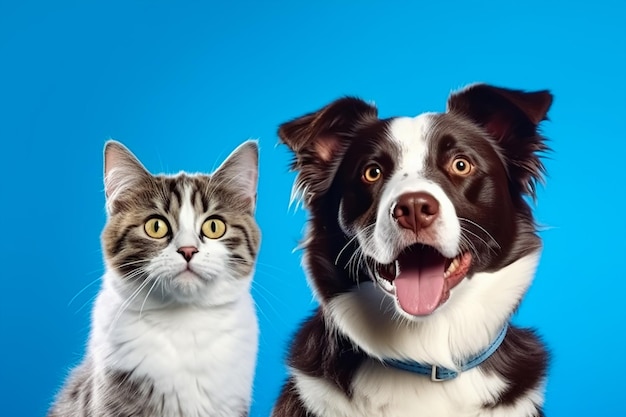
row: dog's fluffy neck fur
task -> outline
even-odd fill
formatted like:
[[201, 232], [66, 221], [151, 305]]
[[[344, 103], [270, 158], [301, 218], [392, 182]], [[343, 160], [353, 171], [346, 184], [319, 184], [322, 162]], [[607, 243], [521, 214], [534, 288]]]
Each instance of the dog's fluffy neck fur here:
[[444, 305], [433, 315], [414, 323], [397, 316], [390, 298], [376, 288], [374, 282], [363, 282], [355, 290], [336, 296], [322, 307], [333, 319], [328, 325], [347, 337], [367, 355], [377, 359], [406, 359], [455, 369], [458, 363], [482, 350], [491, 343], [503, 326], [510, 318], [533, 278], [540, 253], [535, 252], [498, 271], [478, 273], [470, 279], [476, 282], [470, 286], [465, 280], [453, 290], [458, 300], [452, 305]]

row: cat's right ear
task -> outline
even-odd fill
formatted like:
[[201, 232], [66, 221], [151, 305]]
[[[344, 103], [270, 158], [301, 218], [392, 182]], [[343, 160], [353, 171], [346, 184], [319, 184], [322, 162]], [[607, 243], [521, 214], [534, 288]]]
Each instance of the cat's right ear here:
[[257, 140], [248, 140], [237, 147], [227, 158], [213, 174], [213, 179], [217, 182], [222, 182], [227, 185], [230, 190], [235, 192], [240, 197], [249, 204], [252, 213], [254, 212], [257, 197], [258, 175], [258, 167], [259, 153]]
[[132, 152], [119, 142], [111, 140], [105, 144], [104, 151], [104, 181], [107, 204], [107, 208], [109, 212], [113, 201], [115, 201], [119, 193], [150, 177], [150, 174], [133, 154]]

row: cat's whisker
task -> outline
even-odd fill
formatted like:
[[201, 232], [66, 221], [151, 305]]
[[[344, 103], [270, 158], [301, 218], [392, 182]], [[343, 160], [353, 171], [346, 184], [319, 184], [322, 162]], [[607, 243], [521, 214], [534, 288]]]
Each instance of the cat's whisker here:
[[74, 302], [77, 297], [78, 297], [90, 287], [95, 284], [95, 283], [100, 282], [101, 278], [99, 277], [98, 277], [86, 285], [71, 298], [67, 305], [68, 305], [68, 307]]
[[134, 270], [133, 270], [121, 276], [120, 275], [120, 280], [127, 281], [131, 281], [137, 278], [137, 277], [141, 277], [147, 274], [147, 271], [143, 268], [139, 268]]
[[121, 316], [126, 310], [143, 289], [149, 284], [149, 280], [144, 280], [119, 307], [117, 312], [109, 326], [108, 335], [114, 329], [118, 321]]
[[262, 262], [256, 261], [256, 265], [259, 266], [265, 267], [266, 268], [270, 268], [275, 270], [278, 272], [284, 273], [287, 274], [288, 272], [286, 269], [280, 268], [274, 265]]
[[[286, 322], [284, 321], [283, 317], [278, 310], [274, 307], [274, 303], [267, 299], [262, 293], [258, 292], [256, 294], [262, 298], [270, 308], [281, 323], [286, 326]], [[264, 312], [263, 313], [265, 317], [268, 321], [273, 322]], [[255, 305], [259, 306], [258, 302], [256, 301], [255, 300]]]
[[144, 306], [148, 299], [150, 295], [150, 294], [155, 287], [158, 282], [159, 282], [159, 278], [157, 277], [153, 279], [153, 283], [149, 290], [148, 290], [144, 299], [141, 305], [139, 312], [139, 318], [141, 318]]
[[75, 311], [75, 314], [78, 314], [84, 308], [88, 305], [92, 304], [97, 297], [97, 294], [95, 294], [95, 295], [91, 297], [84, 303]]
[[140, 259], [138, 260], [132, 261], [121, 264], [115, 266], [119, 269], [121, 269], [125, 268], [129, 266], [145, 263], [147, 264], [147, 263], [151, 262], [151, 259]]
[[284, 305], [285, 306], [287, 306], [287, 302], [286, 304], [283, 299], [277, 296], [276, 294], [265, 287], [262, 284], [255, 280], [253, 280], [251, 285], [253, 289], [257, 290], [261, 290], [278, 302]]
[[[281, 287], [289, 288], [291, 289], [296, 288], [297, 284], [295, 280], [291, 279], [287, 279], [287, 274], [283, 274], [277, 275], [271, 271], [266, 271], [261, 268], [257, 268], [255, 275], [257, 277], [267, 277], [280, 283]], [[260, 279], [255, 278], [252, 284], [260, 282]]]

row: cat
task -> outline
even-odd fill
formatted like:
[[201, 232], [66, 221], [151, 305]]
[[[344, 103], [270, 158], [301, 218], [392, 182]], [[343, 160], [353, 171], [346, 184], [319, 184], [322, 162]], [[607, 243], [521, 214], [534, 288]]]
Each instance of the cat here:
[[93, 308], [91, 330], [86, 354], [81, 364], [72, 371], [48, 413], [48, 417], [174, 417], [239, 417], [248, 415], [258, 346], [258, 327], [255, 308], [250, 288], [260, 242], [260, 230], [254, 218], [258, 176], [258, 147], [256, 141], [248, 141], [240, 145], [212, 175], [180, 173], [174, 176], [150, 174], [130, 151], [118, 141], [108, 141], [104, 151], [104, 166], [107, 221], [101, 236], [105, 268], [102, 284]]

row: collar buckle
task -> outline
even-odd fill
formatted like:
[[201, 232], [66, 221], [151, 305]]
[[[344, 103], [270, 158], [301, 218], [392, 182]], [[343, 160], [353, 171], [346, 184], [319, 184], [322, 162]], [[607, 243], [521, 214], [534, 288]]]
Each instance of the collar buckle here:
[[431, 381], [436, 382], [442, 382], [451, 379], [450, 377], [445, 377], [445, 376], [441, 378], [437, 376], [438, 374], [438, 369], [439, 369], [437, 365], [432, 365], [431, 369], [431, 373], [430, 377]]
[[437, 365], [432, 365], [430, 371], [430, 380], [434, 382], [440, 382], [444, 380], [442, 379], [437, 378]]

